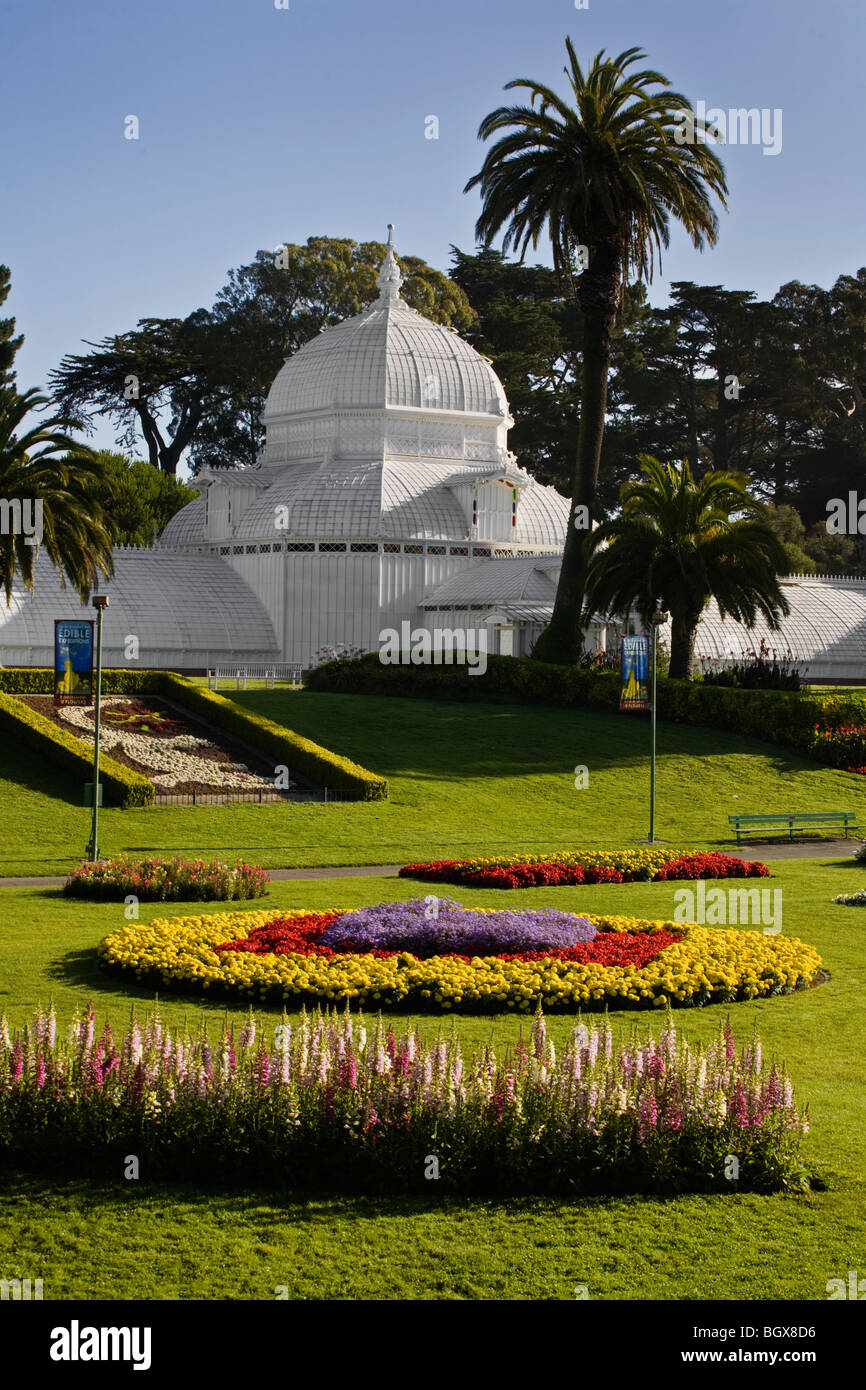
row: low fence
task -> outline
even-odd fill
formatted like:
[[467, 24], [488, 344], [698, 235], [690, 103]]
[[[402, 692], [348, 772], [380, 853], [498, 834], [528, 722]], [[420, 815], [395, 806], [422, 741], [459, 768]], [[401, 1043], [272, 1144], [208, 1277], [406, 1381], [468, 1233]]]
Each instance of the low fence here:
[[207, 674], [208, 689], [218, 690], [220, 681], [235, 681], [235, 689], [246, 689], [248, 680], [264, 681], [266, 688], [272, 689], [277, 682], [290, 684], [293, 688], [302, 684], [302, 666], [298, 664], [278, 664], [274, 665], [252, 664], [241, 666], [220, 666], [208, 669]]
[[316, 787], [306, 787], [290, 791], [279, 792], [271, 790], [244, 792], [217, 792], [155, 793], [153, 804], [157, 806], [184, 805], [215, 805], [239, 803], [272, 804], [279, 802], [358, 802], [358, 793], [351, 790]]
[[213, 805], [248, 802], [258, 804], [268, 804], [295, 799], [290, 793], [262, 789], [249, 791], [179, 792], [155, 793], [154, 805]]

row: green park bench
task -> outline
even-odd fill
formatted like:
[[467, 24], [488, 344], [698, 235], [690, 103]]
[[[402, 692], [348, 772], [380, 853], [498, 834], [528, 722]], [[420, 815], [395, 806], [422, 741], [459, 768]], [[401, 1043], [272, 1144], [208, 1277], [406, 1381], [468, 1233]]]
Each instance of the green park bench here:
[[834, 813], [822, 812], [820, 813], [785, 813], [758, 815], [729, 815], [729, 824], [735, 826], [738, 844], [742, 843], [741, 836], [745, 834], [755, 834], [776, 829], [781, 830], [788, 829], [789, 837], [793, 842], [795, 829], [836, 829], [844, 825], [845, 838], [848, 838], [849, 828], [857, 828], [856, 813], [842, 812]]

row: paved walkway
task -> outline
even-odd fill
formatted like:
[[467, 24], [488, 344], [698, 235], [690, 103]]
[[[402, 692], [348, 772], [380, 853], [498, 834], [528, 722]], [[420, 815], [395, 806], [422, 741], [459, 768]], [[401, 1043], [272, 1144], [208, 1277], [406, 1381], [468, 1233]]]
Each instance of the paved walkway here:
[[[748, 860], [851, 858], [860, 841], [852, 837], [848, 839], [829, 840], [821, 842], [788, 842], [743, 846], [737, 849], [727, 849], [723, 851]], [[344, 877], [395, 876], [401, 866], [397, 864], [380, 864], [376, 865], [310, 867], [268, 870], [271, 879], [276, 881], [295, 880], [312, 880]], [[58, 887], [66, 881], [66, 876], [43, 877], [0, 877], [0, 887]]]
[[852, 858], [862, 841], [854, 836], [847, 839], [843, 838], [818, 842], [794, 842], [786, 841], [761, 844], [754, 843], [723, 851], [734, 856], [752, 860], [831, 858]]
[[[396, 875], [401, 865], [397, 864], [379, 865], [327, 867], [284, 869], [271, 869], [267, 871], [272, 880], [319, 879], [345, 877], [387, 876]], [[0, 877], [0, 887], [51, 887], [60, 886], [66, 882], [66, 875], [43, 877]]]

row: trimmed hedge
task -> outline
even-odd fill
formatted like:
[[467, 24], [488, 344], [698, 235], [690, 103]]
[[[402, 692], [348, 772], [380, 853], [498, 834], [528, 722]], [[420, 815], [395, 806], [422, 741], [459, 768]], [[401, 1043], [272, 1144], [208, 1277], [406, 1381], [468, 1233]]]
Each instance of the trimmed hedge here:
[[[104, 669], [102, 673], [102, 693], [108, 695], [137, 695], [154, 690], [163, 674], [159, 671], [130, 669]], [[54, 694], [54, 674], [51, 668], [11, 668], [0, 668], [0, 692], [23, 694]]]
[[469, 675], [466, 666], [430, 665], [383, 665], [375, 652], [355, 661], [333, 661], [319, 666], [309, 673], [305, 683], [307, 689], [340, 693], [462, 700], [473, 699], [558, 705], [586, 704], [594, 707], [616, 711], [619, 699], [618, 674], [545, 664], [525, 659], [489, 655], [485, 675]]
[[[361, 800], [387, 799], [389, 791], [387, 780], [268, 719], [244, 710], [218, 693], [209, 691], [172, 672], [153, 670], [106, 669], [102, 676], [102, 694], [143, 695], [164, 695], [216, 726], [239, 737], [316, 784]], [[0, 698], [4, 690], [25, 694], [53, 694], [53, 671], [46, 668], [0, 668]], [[149, 804], [153, 801], [153, 788], [146, 779], [101, 754], [101, 769], [110, 765], [126, 777], [145, 781], [151, 795], [144, 800], [130, 798], [133, 786], [124, 784], [123, 798], [119, 804], [126, 806]], [[48, 730], [55, 744], [77, 754], [81, 742], [16, 701], [16, 708], [26, 710]], [[83, 758], [92, 766], [92, 758], [85, 747]]]
[[[384, 666], [375, 652], [357, 661], [328, 662], [311, 672], [306, 683], [308, 689], [330, 692], [456, 700], [474, 699], [560, 706], [577, 705], [617, 712], [619, 701], [619, 674], [590, 671], [509, 657], [488, 656], [485, 676], [469, 675], [465, 666]], [[817, 759], [820, 751], [813, 747], [813, 729], [866, 723], [866, 694], [742, 690], [658, 677], [658, 716], [664, 720], [721, 729], [791, 747]]]
[[[53, 763], [83, 782], [92, 781], [93, 757], [92, 750], [72, 733], [68, 733], [20, 701], [0, 690], [0, 726], [17, 741], [25, 742]], [[143, 775], [123, 765], [101, 751], [100, 756], [100, 781], [104, 786], [103, 797], [124, 808], [152, 805], [154, 798], [154, 787]]]
[[176, 700], [178, 704], [229, 733], [233, 733], [275, 759], [276, 764], [282, 764], [320, 786], [346, 793], [360, 800], [387, 799], [388, 781], [357, 764], [297, 734], [274, 721], [245, 710], [219, 694], [195, 685], [187, 679], [171, 673], [159, 673], [158, 692]]
[[661, 718], [673, 721], [718, 728], [794, 748], [819, 761], [828, 761], [813, 744], [814, 727], [834, 728], [856, 722], [866, 722], [866, 698], [860, 696], [779, 691], [753, 691], [678, 681], [660, 680], [658, 687], [658, 713]]

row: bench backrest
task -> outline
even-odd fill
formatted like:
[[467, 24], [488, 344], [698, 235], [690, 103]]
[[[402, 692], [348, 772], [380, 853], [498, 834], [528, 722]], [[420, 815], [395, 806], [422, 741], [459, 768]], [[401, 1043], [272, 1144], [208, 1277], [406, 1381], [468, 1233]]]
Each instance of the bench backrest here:
[[735, 825], [802, 822], [812, 823], [817, 822], [844, 821], [853, 820], [856, 813], [846, 812], [827, 812], [825, 813], [779, 813], [768, 815], [729, 815], [729, 824]]

